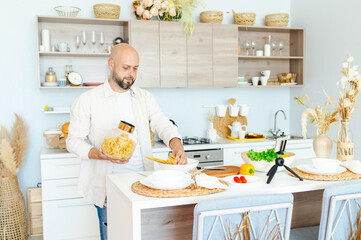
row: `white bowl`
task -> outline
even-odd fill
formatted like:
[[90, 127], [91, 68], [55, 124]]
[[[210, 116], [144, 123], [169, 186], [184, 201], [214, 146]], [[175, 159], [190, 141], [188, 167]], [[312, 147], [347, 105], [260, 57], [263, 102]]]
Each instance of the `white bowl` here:
[[194, 159], [188, 158], [187, 159], [188, 163], [185, 165], [179, 165], [163, 164], [158, 162], [154, 162], [154, 169], [157, 170], [175, 170], [179, 171], [188, 172], [191, 170], [195, 169], [198, 166], [199, 162], [199, 161]]
[[[252, 164], [255, 168], [255, 171], [264, 172], [268, 172], [271, 167], [275, 165], [275, 161], [270, 162], [264, 161], [266, 160], [256, 161], [252, 161], [247, 155], [248, 152], [242, 152], [241, 155], [244, 162], [248, 164]], [[286, 165], [290, 168], [295, 158], [295, 154], [291, 152], [287, 152], [287, 154], [290, 156], [286, 157], [283, 157], [284, 161], [284, 165]], [[278, 171], [282, 171], [286, 169], [282, 166], [283, 167], [278, 167]], [[255, 151], [258, 152], [262, 152], [260, 151]]]
[[151, 182], [153, 184], [156, 186], [163, 187], [172, 187], [180, 185], [187, 181], [191, 178], [191, 175], [182, 171], [170, 170], [159, 170], [161, 171], [156, 171], [151, 174], [148, 178]]
[[320, 170], [329, 172], [333, 172], [337, 170], [339, 167], [341, 162], [340, 161], [335, 159], [321, 158], [313, 158], [312, 161], [313, 166], [317, 169]]

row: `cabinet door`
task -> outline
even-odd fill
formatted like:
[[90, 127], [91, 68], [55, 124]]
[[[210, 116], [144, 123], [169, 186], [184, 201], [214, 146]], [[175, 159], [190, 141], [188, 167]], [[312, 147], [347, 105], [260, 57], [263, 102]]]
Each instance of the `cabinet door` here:
[[187, 56], [186, 35], [183, 29], [183, 25], [180, 23], [169, 22], [165, 22], [161, 21], [160, 23], [160, 71], [161, 87], [166, 88], [187, 87]]
[[212, 76], [213, 78], [212, 63], [212, 24], [200, 23], [195, 23], [194, 26], [193, 35], [191, 36], [187, 35], [187, 55], [188, 77], [188, 87], [212, 87], [213, 83]]
[[213, 24], [213, 81], [214, 87], [233, 87], [237, 86], [238, 68], [237, 43], [238, 41], [238, 27], [235, 25], [231, 25]]
[[140, 63], [137, 76], [137, 79], [135, 83], [137, 87], [152, 88], [156, 88], [160, 87], [160, 76], [159, 71], [160, 67], [159, 62], [159, 25], [158, 21], [146, 21], [134, 20], [130, 22], [130, 31], [131, 39], [130, 44], [138, 51], [140, 59]]
[[76, 178], [79, 176], [79, 172], [81, 161], [79, 158], [66, 158], [60, 159], [62, 158], [58, 159], [45, 159], [41, 160], [41, 177], [43, 181], [46, 180], [57, 179], [72, 178]]

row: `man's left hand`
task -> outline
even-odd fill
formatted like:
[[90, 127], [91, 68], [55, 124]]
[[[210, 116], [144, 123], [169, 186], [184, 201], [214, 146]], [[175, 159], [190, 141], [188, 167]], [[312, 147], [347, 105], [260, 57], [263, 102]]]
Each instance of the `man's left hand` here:
[[175, 159], [178, 165], [179, 164], [183, 165], [187, 164], [187, 157], [184, 151], [184, 149], [180, 139], [178, 138], [172, 138], [169, 143], [170, 148], [173, 150], [172, 152], [175, 157]]

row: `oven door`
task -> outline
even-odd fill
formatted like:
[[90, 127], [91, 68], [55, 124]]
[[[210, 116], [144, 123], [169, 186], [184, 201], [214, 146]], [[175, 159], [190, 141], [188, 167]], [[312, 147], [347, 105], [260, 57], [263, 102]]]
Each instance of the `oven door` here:
[[202, 169], [206, 167], [210, 167], [223, 165], [224, 164], [223, 157], [223, 150], [221, 149], [205, 149], [203, 150], [186, 150], [185, 152], [188, 158], [191, 158], [199, 161], [198, 169]]

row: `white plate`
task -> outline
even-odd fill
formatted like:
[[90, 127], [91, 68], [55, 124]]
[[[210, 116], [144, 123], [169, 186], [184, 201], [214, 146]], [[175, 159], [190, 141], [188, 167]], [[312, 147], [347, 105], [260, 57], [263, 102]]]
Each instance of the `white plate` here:
[[339, 168], [338, 168], [333, 172], [326, 171], [318, 169], [317, 169], [311, 164], [301, 164], [303, 165], [298, 165], [297, 168], [302, 171], [313, 174], [324, 175], [332, 175], [341, 173], [346, 171], [346, 168], [340, 166]]
[[228, 176], [221, 179], [225, 181], [231, 185], [244, 185], [241, 183], [237, 183], [234, 181], [234, 177], [236, 176], [241, 177], [239, 176], [244, 176], [246, 178], [247, 182], [246, 184], [261, 182], [262, 179], [261, 178], [257, 176], [245, 175], [231, 175], [233, 176]]
[[185, 188], [189, 186], [191, 184], [195, 182], [191, 179], [180, 184], [176, 186], [169, 186], [165, 187], [161, 186], [162, 187], [154, 185], [149, 179], [150, 177], [151, 179], [151, 175], [146, 178], [141, 179], [140, 182], [142, 184], [150, 188], [164, 190], [175, 190]]
[[251, 85], [253, 83], [245, 82], [238, 82], [238, 85]]
[[49, 87], [58, 86], [58, 83], [56, 82], [43, 82], [42, 85], [46, 87]]

